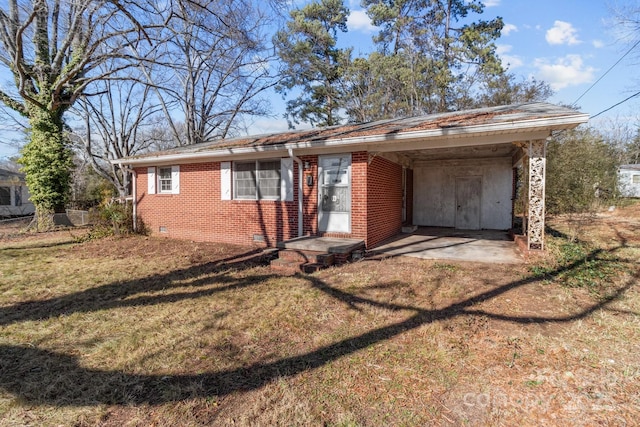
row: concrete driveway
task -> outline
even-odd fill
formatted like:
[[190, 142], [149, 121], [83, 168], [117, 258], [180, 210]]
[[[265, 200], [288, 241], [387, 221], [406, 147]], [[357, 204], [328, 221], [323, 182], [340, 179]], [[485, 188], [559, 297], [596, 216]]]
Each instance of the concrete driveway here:
[[421, 227], [411, 234], [401, 234], [370, 250], [377, 254], [392, 256], [408, 256], [426, 259], [435, 259], [480, 262], [503, 263], [521, 263], [525, 261], [517, 249], [516, 245], [509, 237], [508, 233], [504, 231], [482, 230], [458, 230], [450, 228]]

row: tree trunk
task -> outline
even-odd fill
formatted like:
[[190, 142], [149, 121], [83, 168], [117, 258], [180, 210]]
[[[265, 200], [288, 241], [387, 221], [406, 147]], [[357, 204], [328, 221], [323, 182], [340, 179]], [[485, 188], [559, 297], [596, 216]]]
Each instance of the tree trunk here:
[[67, 200], [70, 187], [72, 159], [63, 131], [63, 123], [60, 115], [39, 109], [34, 108], [29, 111], [30, 132], [30, 140], [22, 150], [22, 155], [20, 162], [23, 166], [22, 170], [25, 174], [32, 201], [36, 209], [35, 226], [39, 232], [53, 228], [53, 216], [55, 212], [64, 209]]

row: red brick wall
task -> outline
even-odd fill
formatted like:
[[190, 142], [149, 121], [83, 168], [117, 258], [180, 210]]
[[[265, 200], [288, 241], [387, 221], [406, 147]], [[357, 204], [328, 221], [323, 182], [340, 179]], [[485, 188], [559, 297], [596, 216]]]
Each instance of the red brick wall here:
[[[294, 161], [294, 200], [289, 202], [277, 201], [221, 200], [220, 179], [220, 162], [180, 165], [180, 194], [147, 194], [147, 168], [137, 168], [137, 185], [138, 215], [152, 234], [196, 241], [214, 241], [247, 245], [274, 246], [279, 241], [297, 237], [298, 203], [298, 165]], [[402, 179], [402, 167], [384, 159], [377, 157], [368, 165], [368, 152], [352, 152], [352, 204], [351, 233], [325, 233], [329, 236], [365, 239], [368, 248], [399, 232], [401, 227]], [[309, 169], [303, 171], [305, 178], [303, 189], [303, 235], [318, 235], [317, 211], [318, 207], [318, 156], [302, 156], [301, 161], [309, 163]], [[305, 179], [308, 174], [313, 175], [313, 186], [308, 186]], [[264, 242], [254, 241], [254, 235], [264, 236]], [[166, 232], [160, 232], [160, 227], [166, 227]]]
[[367, 184], [371, 177], [369, 174], [368, 153], [364, 151], [352, 153], [352, 157], [351, 208], [351, 234], [352, 238], [364, 239], [368, 248], [368, 228], [367, 223], [370, 218], [370, 212], [368, 211], [367, 202], [369, 195], [369, 189]]
[[402, 166], [380, 157], [374, 157], [368, 168], [367, 191], [367, 236], [366, 243], [368, 248], [372, 247], [386, 239], [400, 233], [402, 225]]
[[[277, 242], [297, 236], [297, 164], [294, 163], [294, 200], [289, 202], [265, 200], [258, 201], [240, 200], [221, 200], [220, 179], [220, 162], [180, 165], [180, 194], [147, 194], [147, 168], [137, 168], [137, 185], [138, 215], [152, 234], [168, 237], [198, 241], [214, 241], [246, 245], [275, 246]], [[264, 242], [254, 241], [254, 235], [264, 236]], [[160, 227], [166, 227], [166, 233], [160, 233]]]

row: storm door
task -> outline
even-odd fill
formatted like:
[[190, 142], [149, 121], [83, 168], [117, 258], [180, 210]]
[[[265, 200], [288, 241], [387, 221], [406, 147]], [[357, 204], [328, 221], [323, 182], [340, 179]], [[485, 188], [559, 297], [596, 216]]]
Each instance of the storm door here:
[[319, 157], [319, 164], [318, 193], [319, 197], [318, 216], [318, 227], [320, 232], [335, 232], [350, 233], [351, 229], [351, 154], [324, 156]]

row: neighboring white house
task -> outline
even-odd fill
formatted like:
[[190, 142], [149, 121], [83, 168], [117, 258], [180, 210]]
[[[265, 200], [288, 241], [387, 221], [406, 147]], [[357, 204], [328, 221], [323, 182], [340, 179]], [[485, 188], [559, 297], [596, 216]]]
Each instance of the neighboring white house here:
[[624, 165], [620, 166], [618, 175], [621, 195], [624, 197], [640, 197], [640, 164], [634, 164], [630, 165]]
[[8, 217], [34, 214], [35, 210], [34, 206], [29, 199], [30, 195], [25, 182], [24, 174], [13, 172], [8, 170], [0, 169], [0, 217]]

